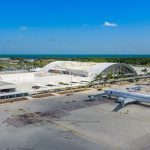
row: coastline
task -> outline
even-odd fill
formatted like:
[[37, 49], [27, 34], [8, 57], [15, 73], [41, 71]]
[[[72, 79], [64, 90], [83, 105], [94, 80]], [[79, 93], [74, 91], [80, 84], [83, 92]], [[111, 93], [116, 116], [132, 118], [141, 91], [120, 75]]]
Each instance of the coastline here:
[[150, 54], [140, 54], [142, 55], [138, 54], [139, 55], [135, 54], [130, 54], [132, 55], [126, 54], [0, 54], [0, 58], [25, 58], [29, 59], [27, 58], [33, 59], [48, 58], [150, 58]]

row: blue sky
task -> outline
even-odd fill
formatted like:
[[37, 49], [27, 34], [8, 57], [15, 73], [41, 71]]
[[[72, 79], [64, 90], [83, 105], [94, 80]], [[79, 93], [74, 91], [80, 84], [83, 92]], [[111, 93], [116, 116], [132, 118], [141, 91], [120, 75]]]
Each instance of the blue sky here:
[[150, 12], [149, 8], [150, 4], [150, 0], [12, 0], [0, 0], [0, 54], [33, 54], [31, 53], [39, 54], [150, 54]]

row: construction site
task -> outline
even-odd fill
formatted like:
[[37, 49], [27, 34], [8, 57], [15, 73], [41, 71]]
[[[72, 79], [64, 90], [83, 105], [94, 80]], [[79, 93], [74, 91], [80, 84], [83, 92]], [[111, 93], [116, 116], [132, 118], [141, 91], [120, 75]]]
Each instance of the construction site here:
[[[37, 94], [45, 92], [52, 93], [56, 91], [64, 91], [71, 88], [79, 89], [83, 87], [87, 87], [93, 81], [97, 75], [101, 75], [103, 77], [107, 76], [107, 74], [111, 73], [113, 78], [119, 77], [119, 78], [110, 80], [110, 82], [118, 82], [131, 80], [133, 81], [137, 79], [141, 79], [149, 77], [149, 74], [148, 76], [143, 74], [141, 70], [144, 69], [139, 67], [138, 68], [138, 69], [126, 64], [118, 63], [102, 63], [86, 62], [64, 61], [56, 61], [48, 64], [36, 72], [24, 72], [26, 73], [19, 72], [13, 73], [9, 72], [4, 72], [0, 73], [0, 90], [1, 88], [0, 97], [2, 99], [9, 99], [18, 97], [22, 97], [30, 95], [37, 95]], [[119, 74], [123, 74], [125, 78], [121, 78], [120, 79]], [[11, 91], [12, 87], [13, 85], [13, 91], [12, 89]]]
[[[0, 140], [0, 145], [1, 149], [8, 150], [21, 150], [19, 149], [28, 150], [50, 150], [63, 150], [67, 149], [80, 150], [92, 150], [90, 149], [99, 150], [149, 150], [150, 148], [149, 139], [150, 141], [150, 124], [149, 120], [150, 112], [150, 105], [147, 103], [131, 104], [121, 109], [117, 112], [113, 112], [113, 109], [118, 105], [115, 99], [102, 98], [96, 99], [92, 102], [88, 97], [88, 95], [92, 94], [98, 94], [102, 93], [96, 89], [90, 89], [87, 91], [73, 93], [73, 95], [68, 96], [64, 94], [42, 98], [34, 98], [27, 101], [23, 101], [3, 104], [1, 104], [0, 109], [1, 116], [0, 117], [0, 138], [3, 140]], [[149, 93], [150, 89], [147, 81], [144, 82], [143, 87], [140, 91], [142, 93]], [[113, 88], [118, 89], [122, 86], [122, 90], [126, 90], [134, 85], [124, 84], [124, 86], [118, 85], [113, 85]]]
[[[128, 67], [127, 65], [113, 64], [91, 64], [88, 66], [84, 62], [80, 68], [83, 69], [85, 65], [86, 70], [80, 70], [76, 66], [80, 64], [71, 62], [75, 71], [71, 70], [71, 66], [67, 68], [66, 67], [67, 62], [56, 62], [44, 67], [41, 71], [37, 72], [12, 74], [1, 74], [1, 81], [0, 88], [1, 92], [0, 117], [0, 149], [5, 150], [71, 150], [92, 150], [90, 149], [99, 150], [149, 150], [150, 146], [149, 142], [150, 138], [150, 123], [149, 119], [150, 113], [150, 104], [141, 101], [137, 101], [140, 96], [134, 97], [135, 94], [141, 94], [150, 96], [150, 81], [148, 76], [138, 76], [139, 80], [135, 82], [128, 82], [137, 76], [137, 72], [132, 68]], [[124, 79], [111, 83], [110, 81], [104, 85], [100, 84], [86, 87], [87, 84], [93, 79], [95, 70], [95, 76], [98, 72], [104, 75], [110, 70], [114, 70], [114, 74], [118, 72], [118, 66], [120, 70], [121, 65], [124, 71], [128, 71], [128, 80]], [[125, 100], [123, 101], [130, 100], [126, 105], [116, 110], [119, 104], [117, 98], [109, 98], [112, 95], [100, 97], [106, 89], [110, 89], [119, 90], [124, 97], [124, 92], [127, 92], [127, 98], [119, 97], [118, 99]], [[44, 94], [32, 94], [47, 90], [51, 92]], [[92, 71], [86, 71], [93, 66]], [[96, 98], [92, 99], [91, 100], [91, 96]]]

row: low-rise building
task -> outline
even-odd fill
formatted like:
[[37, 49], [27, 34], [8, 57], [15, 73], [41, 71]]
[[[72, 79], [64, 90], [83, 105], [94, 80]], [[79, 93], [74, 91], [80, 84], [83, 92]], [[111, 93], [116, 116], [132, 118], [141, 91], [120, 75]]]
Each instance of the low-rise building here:
[[0, 81], [0, 99], [8, 99], [21, 97], [26, 96], [28, 96], [28, 93], [26, 92], [20, 92], [16, 90], [16, 86], [13, 84], [5, 82]]

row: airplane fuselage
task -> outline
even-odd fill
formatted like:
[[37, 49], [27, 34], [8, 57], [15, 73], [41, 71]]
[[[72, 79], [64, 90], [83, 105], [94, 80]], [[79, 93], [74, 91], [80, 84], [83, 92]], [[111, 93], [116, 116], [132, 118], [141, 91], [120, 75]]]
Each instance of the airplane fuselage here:
[[104, 93], [110, 96], [118, 97], [119, 98], [120, 97], [126, 99], [128, 98], [133, 99], [138, 102], [146, 102], [150, 103], [150, 95], [146, 94], [134, 93], [122, 91], [110, 89], [111, 90], [105, 90], [105, 92]]

